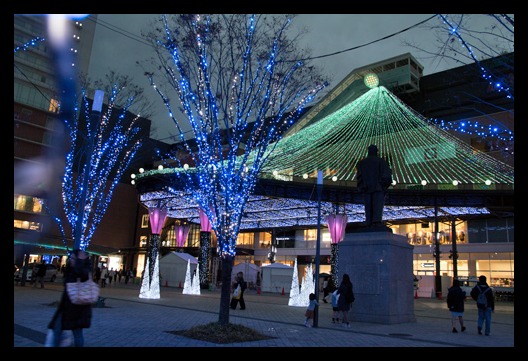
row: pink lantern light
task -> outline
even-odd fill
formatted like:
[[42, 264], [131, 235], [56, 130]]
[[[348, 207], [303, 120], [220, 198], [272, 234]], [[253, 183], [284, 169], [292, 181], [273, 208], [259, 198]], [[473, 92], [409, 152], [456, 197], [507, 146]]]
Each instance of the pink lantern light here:
[[201, 227], [201, 231], [206, 232], [211, 232], [212, 228], [212, 225], [209, 220], [205, 212], [201, 209], [199, 209], [199, 216]]
[[326, 219], [331, 237], [332, 244], [336, 244], [342, 241], [344, 237], [347, 221], [347, 216], [343, 214], [331, 214], [326, 217]]
[[190, 226], [188, 225], [174, 225], [175, 231], [177, 247], [183, 247], [184, 245], [190, 230]]
[[160, 234], [164, 224], [167, 217], [167, 209], [165, 208], [153, 207], [149, 207], [149, 222], [151, 229], [152, 234], [156, 234], [158, 235]]

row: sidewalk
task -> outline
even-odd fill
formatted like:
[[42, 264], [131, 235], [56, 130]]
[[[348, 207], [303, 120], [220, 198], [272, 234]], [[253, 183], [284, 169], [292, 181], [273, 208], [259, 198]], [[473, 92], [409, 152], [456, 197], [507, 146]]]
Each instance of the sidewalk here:
[[[341, 324], [331, 324], [332, 313], [331, 305], [320, 301], [318, 327], [308, 328], [303, 326], [305, 308], [288, 306], [288, 294], [262, 294], [249, 290], [245, 294], [246, 310], [230, 310], [230, 322], [244, 325], [275, 338], [260, 341], [228, 344], [216, 344], [175, 335], [169, 331], [184, 330], [196, 325], [218, 321], [218, 312], [220, 304], [220, 290], [202, 290], [201, 295], [183, 295], [181, 288], [161, 287], [161, 299], [153, 300], [138, 298], [140, 284], [113, 284], [101, 289], [101, 296], [106, 298], [104, 308], [93, 308], [92, 327], [84, 330], [85, 346], [89, 348], [106, 347], [228, 347], [256, 347], [260, 348], [277, 347], [365, 347], [377, 348], [398, 347], [507, 347], [514, 351], [514, 306], [512, 302], [497, 302], [492, 318], [491, 336], [477, 335], [477, 311], [473, 302], [468, 300], [464, 317], [467, 331], [452, 334], [450, 315], [444, 300], [415, 298], [415, 310], [416, 322], [388, 325], [352, 321], [350, 329], [343, 328]], [[63, 287], [61, 283], [47, 283], [44, 289], [14, 285], [14, 347], [43, 347], [47, 325], [52, 316]]]

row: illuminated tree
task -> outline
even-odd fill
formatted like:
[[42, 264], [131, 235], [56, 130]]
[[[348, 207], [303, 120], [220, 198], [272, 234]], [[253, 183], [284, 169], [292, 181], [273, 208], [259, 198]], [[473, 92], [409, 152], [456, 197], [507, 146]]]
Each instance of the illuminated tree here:
[[291, 306], [298, 306], [299, 304], [299, 298], [300, 290], [298, 273], [297, 258], [295, 258], [293, 273], [291, 286], [289, 294], [289, 300], [288, 305]]
[[312, 268], [312, 264], [311, 263], [307, 265], [304, 276], [303, 276], [297, 304], [299, 306], [308, 306], [309, 302], [309, 296], [311, 293], [315, 293], [315, 285]]
[[[90, 113], [90, 104], [83, 91], [83, 103], [80, 108], [84, 113], [84, 117], [75, 116], [71, 119], [63, 119], [66, 127], [70, 148], [66, 156], [66, 163], [62, 186], [62, 196], [63, 206], [67, 221], [72, 229], [72, 237], [74, 241], [74, 249], [86, 249], [96, 229], [103, 217], [112, 198], [113, 193], [123, 174], [128, 168], [136, 152], [141, 145], [140, 128], [136, 123], [139, 117], [130, 118], [127, 114], [128, 107], [134, 98], [130, 98], [123, 108], [114, 110], [115, 100], [122, 88], [116, 85], [110, 95], [106, 111], [102, 112], [92, 109]], [[59, 217], [53, 217], [60, 229], [65, 240], [65, 231], [62, 221]], [[103, 97], [102, 90], [99, 94]]]
[[[209, 219], [218, 241], [218, 254], [222, 261], [222, 282], [219, 323], [223, 325], [229, 323], [230, 279], [239, 228], [245, 205], [256, 184], [258, 174], [267, 157], [280, 137], [295, 121], [306, 106], [325, 85], [317, 82], [305, 64], [294, 60], [298, 54], [286, 31], [290, 22], [288, 18], [277, 28], [277, 17], [271, 22], [263, 15], [254, 16], [217, 14], [212, 16], [184, 15], [178, 17], [179, 26], [172, 26], [168, 17], [163, 16], [161, 34], [157, 39], [160, 67], [169, 85], [175, 90], [181, 106], [178, 110], [185, 115], [178, 119], [168, 96], [154, 81], [154, 72], [146, 74], [167, 107], [177, 129], [178, 135], [189, 157], [184, 161], [177, 157], [173, 158], [180, 170], [179, 184]], [[250, 166], [246, 165], [250, 152], [254, 157]]]
[[[129, 166], [141, 144], [141, 135], [138, 123], [139, 116], [132, 115], [128, 110], [141, 96], [142, 90], [132, 85], [128, 77], [119, 76], [114, 73], [106, 80], [114, 80], [109, 89], [107, 105], [103, 112], [103, 105], [105, 93], [101, 90], [97, 90], [92, 94], [93, 101], [88, 98], [87, 89], [87, 78], [75, 73], [71, 65], [71, 52], [65, 39], [55, 39], [50, 42], [57, 76], [58, 90], [61, 95], [61, 102], [59, 110], [58, 137], [58, 144], [64, 144], [65, 159], [61, 159], [63, 152], [55, 152], [49, 160], [49, 167], [57, 167], [62, 169], [62, 208], [64, 215], [57, 211], [57, 207], [49, 205], [57, 200], [49, 193], [49, 200], [44, 206], [60, 230], [63, 241], [67, 248], [67, 239], [74, 239], [73, 249], [86, 250], [94, 233], [106, 212], [116, 186]], [[15, 48], [15, 53], [46, 40], [42, 37], [37, 37], [27, 44]], [[79, 97], [77, 91], [77, 79], [83, 82]], [[69, 223], [69, 228], [65, 228], [65, 223]], [[71, 232], [71, 237], [67, 237], [67, 232]]]

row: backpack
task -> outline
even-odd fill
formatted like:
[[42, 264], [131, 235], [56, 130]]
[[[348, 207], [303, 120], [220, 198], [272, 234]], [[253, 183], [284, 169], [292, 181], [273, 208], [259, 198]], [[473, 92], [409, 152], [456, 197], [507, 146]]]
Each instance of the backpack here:
[[486, 294], [490, 289], [489, 287], [482, 291], [481, 287], [478, 287], [479, 291], [476, 302], [477, 302], [477, 307], [480, 309], [485, 309], [488, 307], [488, 303]]

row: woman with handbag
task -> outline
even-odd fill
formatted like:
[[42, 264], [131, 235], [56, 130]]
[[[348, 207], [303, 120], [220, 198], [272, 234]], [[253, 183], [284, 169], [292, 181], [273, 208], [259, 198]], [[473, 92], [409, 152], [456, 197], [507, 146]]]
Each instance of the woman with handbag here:
[[230, 305], [231, 309], [236, 309], [238, 303], [240, 303], [240, 309], [243, 310], [245, 309], [245, 302], [243, 296], [244, 292], [247, 287], [246, 283], [244, 280], [243, 276], [243, 272], [238, 272], [233, 287], [234, 290], [232, 298]]
[[48, 325], [48, 328], [53, 330], [53, 338], [52, 347], [59, 347], [62, 339], [62, 332], [65, 330], [72, 330], [75, 347], [84, 347], [84, 342], [83, 329], [91, 327], [92, 311], [92, 304], [73, 304], [67, 292], [67, 284], [78, 282], [78, 278], [82, 283], [91, 279], [91, 264], [89, 255], [87, 252], [79, 250], [72, 251], [66, 264], [64, 276], [64, 289], [57, 309], [52, 319]]

